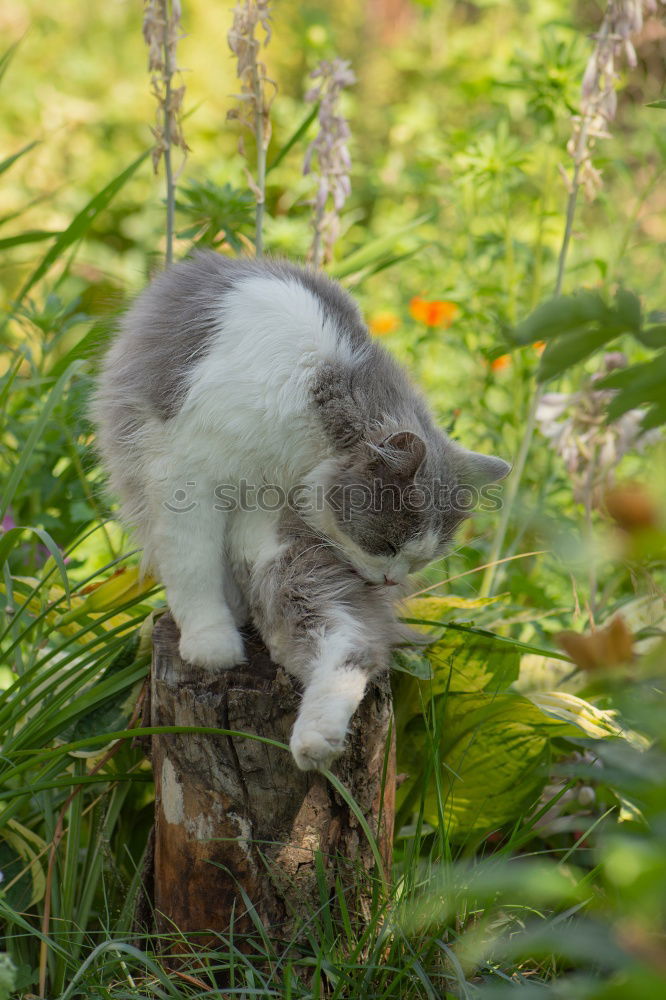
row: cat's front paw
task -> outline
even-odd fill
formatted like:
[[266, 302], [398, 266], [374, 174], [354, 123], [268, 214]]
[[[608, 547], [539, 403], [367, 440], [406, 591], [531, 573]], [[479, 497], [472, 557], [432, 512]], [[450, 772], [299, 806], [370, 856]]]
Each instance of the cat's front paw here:
[[332, 762], [344, 749], [346, 731], [335, 734], [330, 732], [323, 734], [319, 728], [307, 723], [301, 724], [297, 721], [294, 727], [290, 742], [290, 748], [297, 766], [303, 771], [328, 768]]
[[200, 628], [195, 630], [182, 632], [179, 647], [180, 655], [184, 661], [208, 669], [229, 669], [245, 661], [245, 654], [242, 638], [233, 625], [214, 625]]

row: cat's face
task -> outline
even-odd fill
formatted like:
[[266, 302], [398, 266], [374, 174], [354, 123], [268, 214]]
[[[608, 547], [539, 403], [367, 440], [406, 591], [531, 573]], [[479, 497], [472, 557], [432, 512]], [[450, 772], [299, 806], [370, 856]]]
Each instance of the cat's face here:
[[421, 437], [409, 431], [400, 431], [389, 436], [377, 445], [361, 444], [343, 457], [329, 472], [328, 501], [322, 527], [334, 545], [364, 579], [376, 585], [401, 584], [410, 575], [445, 553], [458, 526], [469, 515], [475, 493], [482, 485], [503, 478], [511, 467], [500, 459], [467, 452], [443, 438], [434, 443], [429, 451]]

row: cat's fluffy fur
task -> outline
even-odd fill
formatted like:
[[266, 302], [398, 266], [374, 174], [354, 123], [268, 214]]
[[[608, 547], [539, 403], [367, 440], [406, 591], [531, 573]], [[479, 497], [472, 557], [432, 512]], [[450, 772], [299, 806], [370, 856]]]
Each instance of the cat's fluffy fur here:
[[[373, 672], [386, 665], [397, 634], [394, 613], [396, 584], [443, 552], [463, 515], [445, 504], [417, 510], [394, 501], [413, 487], [490, 482], [507, 474], [506, 462], [464, 451], [435, 427], [426, 406], [395, 361], [368, 335], [355, 303], [340, 287], [321, 275], [283, 262], [233, 260], [203, 251], [163, 272], [131, 307], [104, 362], [94, 403], [99, 447], [127, 522], [137, 530], [146, 566], [158, 572], [180, 630], [182, 658], [206, 667], [231, 667], [244, 657], [238, 627], [252, 617], [273, 658], [304, 683], [305, 692], [290, 744], [300, 768], [325, 766], [343, 747], [347, 726]], [[284, 493], [295, 488], [294, 503], [274, 509], [224, 509], [243, 481], [251, 487], [273, 485]], [[275, 506], [276, 490], [265, 493], [264, 507]]]

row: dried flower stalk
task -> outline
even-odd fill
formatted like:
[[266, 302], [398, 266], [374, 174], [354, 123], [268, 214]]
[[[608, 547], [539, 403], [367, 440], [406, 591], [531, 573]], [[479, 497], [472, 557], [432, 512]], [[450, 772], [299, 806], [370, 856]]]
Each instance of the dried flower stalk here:
[[632, 449], [641, 450], [661, 437], [661, 430], [655, 429], [643, 434], [642, 421], [647, 411], [638, 408], [630, 410], [611, 423], [606, 420], [608, 405], [616, 394], [616, 390], [598, 388], [599, 381], [615, 370], [627, 367], [627, 357], [620, 352], [611, 352], [604, 355], [599, 371], [590, 377], [577, 393], [546, 393], [541, 397], [535, 418], [541, 431], [564, 461], [573, 486], [573, 494], [576, 501], [592, 508], [599, 508], [606, 492], [613, 483], [615, 471], [621, 458]]
[[[262, 43], [255, 36], [256, 29], [260, 26], [264, 33], [263, 46], [267, 45], [271, 38], [270, 19], [270, 0], [245, 0], [234, 9], [232, 26], [227, 36], [228, 44], [237, 61], [237, 75], [241, 84], [241, 93], [236, 96], [240, 103], [239, 107], [229, 111], [226, 118], [235, 119], [255, 134], [257, 160], [256, 179], [246, 167], [247, 181], [256, 198], [256, 227], [255, 246], [257, 257], [263, 253], [263, 227], [265, 196], [266, 156], [271, 134], [270, 110], [277, 88], [275, 82], [268, 77], [265, 64], [258, 59]], [[244, 144], [241, 136], [238, 148], [245, 155]]]
[[[660, 428], [642, 434], [642, 423], [646, 410], [631, 409], [609, 424], [606, 418], [608, 405], [616, 394], [615, 389], [598, 389], [598, 382], [613, 371], [626, 367], [627, 357], [620, 352], [611, 352], [604, 355], [600, 369], [575, 393], [546, 393], [540, 396], [536, 413], [536, 419], [541, 431], [549, 440], [555, 452], [563, 458], [572, 485], [574, 499], [584, 507], [586, 532], [590, 553], [593, 548], [593, 510], [601, 506], [604, 496], [614, 481], [614, 473], [621, 458], [631, 450], [641, 450], [661, 437]], [[597, 609], [597, 570], [596, 561], [591, 555], [588, 561], [589, 610], [593, 622]]]
[[[151, 75], [151, 90], [157, 101], [156, 123], [151, 129], [156, 142], [152, 152], [153, 171], [158, 172], [160, 158], [164, 158], [166, 181], [166, 264], [170, 264], [173, 259], [175, 192], [176, 180], [183, 168], [188, 150], [182, 130], [182, 110], [185, 86], [173, 87], [173, 76], [180, 71], [177, 64], [177, 44], [182, 35], [180, 26], [182, 10], [180, 0], [144, 0], [143, 37], [149, 49], [148, 69]], [[174, 174], [171, 151], [174, 146], [183, 150], [183, 159], [178, 171]]]
[[573, 128], [567, 149], [573, 160], [574, 169], [571, 179], [561, 167], [569, 195], [567, 210], [567, 222], [559, 259], [556, 294], [561, 291], [565, 265], [572, 229], [578, 192], [581, 185], [588, 200], [593, 200], [603, 185], [601, 173], [592, 163], [592, 153], [597, 139], [610, 138], [609, 124], [615, 117], [617, 109], [617, 85], [620, 62], [623, 56], [632, 69], [637, 65], [637, 57], [631, 38], [642, 29], [644, 13], [655, 14], [658, 8], [658, 0], [609, 0], [606, 12], [598, 31], [592, 37], [596, 44], [587, 64], [582, 81], [580, 114], [572, 116]]
[[313, 204], [313, 223], [314, 235], [308, 258], [316, 267], [331, 259], [333, 246], [339, 234], [340, 224], [339, 215], [351, 191], [350, 173], [351, 160], [347, 144], [350, 134], [348, 122], [338, 111], [338, 104], [343, 90], [357, 81], [348, 61], [337, 59], [331, 61], [322, 60], [310, 76], [320, 82], [306, 93], [305, 100], [311, 103], [319, 103], [318, 120], [320, 130], [306, 152], [303, 170], [304, 174], [312, 173], [312, 160], [316, 153], [318, 164], [318, 188]]

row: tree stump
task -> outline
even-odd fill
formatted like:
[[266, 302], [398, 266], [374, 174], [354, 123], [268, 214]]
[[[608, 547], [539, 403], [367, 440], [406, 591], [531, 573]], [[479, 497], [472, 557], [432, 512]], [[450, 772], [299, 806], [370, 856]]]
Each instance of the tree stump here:
[[[326, 892], [333, 893], [336, 881], [344, 887], [349, 911], [362, 920], [380, 876], [366, 835], [344, 799], [320, 773], [299, 771], [288, 752], [248, 738], [199, 734], [152, 736], [152, 756], [156, 790], [154, 865], [154, 901], [157, 929], [162, 933], [226, 933], [233, 919], [235, 939], [253, 930], [241, 887], [260, 918], [270, 939], [288, 941], [301, 923], [322, 906], [322, 871]], [[229, 671], [209, 672], [182, 662], [178, 652], [179, 632], [168, 613], [155, 625], [151, 687], [151, 725], [206, 726], [251, 733], [287, 744], [300, 699], [298, 683], [272, 661], [256, 633], [245, 634], [248, 662]], [[354, 798], [377, 839], [386, 873], [390, 873], [395, 791], [395, 751], [390, 683], [387, 673], [371, 685], [353, 721], [346, 751], [331, 768]]]

